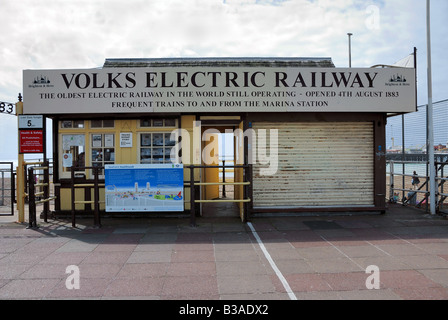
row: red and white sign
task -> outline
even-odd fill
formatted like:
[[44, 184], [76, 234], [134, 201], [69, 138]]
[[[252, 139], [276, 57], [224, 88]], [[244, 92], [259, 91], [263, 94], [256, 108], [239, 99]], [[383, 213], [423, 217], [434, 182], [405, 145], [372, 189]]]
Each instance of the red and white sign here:
[[20, 141], [19, 152], [22, 153], [43, 153], [43, 130], [21, 130], [19, 131]]

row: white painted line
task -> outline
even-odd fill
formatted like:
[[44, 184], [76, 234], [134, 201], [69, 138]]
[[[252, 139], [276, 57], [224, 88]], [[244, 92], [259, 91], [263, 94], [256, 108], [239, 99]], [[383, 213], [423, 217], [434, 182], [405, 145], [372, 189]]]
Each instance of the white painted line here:
[[252, 224], [248, 221], [247, 223], [258, 243], [260, 247], [266, 258], [269, 262], [274, 271], [281, 282], [291, 300], [298, 300], [297, 298], [290, 287], [287, 281], [284, 277], [281, 272], [278, 268], [261, 240]]

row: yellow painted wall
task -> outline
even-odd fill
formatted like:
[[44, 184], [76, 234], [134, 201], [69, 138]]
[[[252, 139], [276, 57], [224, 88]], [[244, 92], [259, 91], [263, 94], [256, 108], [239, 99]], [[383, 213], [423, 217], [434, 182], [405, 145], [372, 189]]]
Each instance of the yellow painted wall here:
[[[218, 134], [214, 133], [206, 134], [206, 140], [204, 143], [204, 164], [208, 164], [214, 166], [219, 164], [219, 156], [218, 152], [219, 148], [218, 139]], [[206, 168], [203, 170], [204, 176], [203, 181], [207, 183], [219, 183], [219, 168]], [[203, 200], [211, 200], [219, 197], [219, 185], [209, 185], [207, 186], [203, 186]]]
[[[115, 120], [114, 128], [91, 128], [89, 120], [84, 121], [84, 128], [59, 128], [59, 144], [58, 149], [60, 154], [59, 159], [59, 175], [61, 179], [70, 179], [70, 172], [62, 172], [62, 135], [69, 134], [84, 135], [85, 139], [86, 161], [85, 166], [91, 166], [91, 161], [92, 155], [91, 151], [92, 147], [91, 134], [114, 134], [115, 164], [135, 164], [139, 163], [139, 134], [146, 132], [171, 132], [177, 127], [139, 127], [140, 119], [126, 119], [124, 120]], [[60, 193], [60, 198], [61, 210], [71, 210], [71, 205], [72, 201], [70, 188], [61, 188]], [[120, 132], [127, 133], [132, 133], [132, 147], [120, 147]], [[75, 192], [76, 201], [84, 201], [84, 189], [78, 187]], [[181, 125], [189, 126], [192, 128], [194, 116], [185, 116]], [[105, 197], [105, 193], [104, 188], [100, 188], [100, 201], [104, 201]], [[93, 174], [87, 169], [86, 174], [86, 179], [93, 179]], [[78, 204], [74, 207], [78, 210], [84, 210], [84, 204]], [[105, 210], [105, 204], [100, 202], [100, 210]], [[91, 200], [94, 199], [92, 190]]]
[[[196, 116], [192, 115], [188, 115], [184, 116], [181, 116], [181, 128], [185, 130], [186, 137], [183, 136], [181, 144], [182, 152], [182, 160], [184, 167], [188, 166], [193, 164], [193, 158], [195, 151], [193, 145], [193, 141], [194, 121], [196, 120]], [[190, 187], [184, 189], [184, 196], [185, 194], [184, 202], [184, 206], [186, 210], [190, 210], [191, 206], [190, 205]], [[184, 181], [189, 183], [190, 179], [190, 169], [186, 168], [184, 170]], [[199, 180], [199, 170], [195, 170], [195, 181]]]
[[[61, 210], [65, 211], [69, 211], [73, 208], [72, 207], [71, 189], [67, 188], [65, 188], [60, 190], [61, 205]], [[81, 188], [76, 188], [75, 191], [75, 197], [76, 201], [83, 201], [84, 199], [84, 190]], [[83, 204], [76, 204], [75, 206], [75, 210], [83, 210], [85, 205]]]

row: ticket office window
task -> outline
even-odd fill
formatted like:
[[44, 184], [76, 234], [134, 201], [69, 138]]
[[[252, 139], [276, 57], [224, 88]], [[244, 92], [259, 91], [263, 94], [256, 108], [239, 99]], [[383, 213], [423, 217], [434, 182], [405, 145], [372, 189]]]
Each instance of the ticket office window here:
[[[177, 162], [177, 159], [171, 157], [171, 152], [175, 147], [176, 149], [177, 131], [172, 137], [171, 132], [177, 128], [178, 122], [178, 118], [141, 118], [139, 124], [139, 128], [144, 129], [148, 128], [148, 131], [139, 133], [139, 160], [141, 164], [160, 164]], [[173, 154], [177, 156], [177, 153]]]
[[108, 119], [102, 119], [98, 120], [91, 120], [90, 123], [90, 128], [94, 129], [101, 128], [114, 128], [115, 122], [114, 120]]
[[144, 119], [140, 119], [140, 128], [173, 128], [177, 127], [177, 119], [173, 118], [164, 118], [166, 119], [158, 118], [142, 118]]
[[63, 120], [61, 121], [60, 122], [60, 128], [63, 129], [83, 129], [84, 127], [84, 120]]
[[177, 135], [171, 135], [171, 132], [146, 132], [140, 134], [140, 164], [160, 164], [176, 162], [176, 159], [171, 157], [171, 152], [173, 148], [176, 148]]
[[[60, 160], [61, 162], [61, 177], [66, 178], [71, 178], [71, 167], [84, 167], [86, 158], [85, 157], [86, 152], [85, 147], [85, 134], [62, 134], [62, 155]], [[75, 173], [75, 177], [80, 177], [85, 176], [85, 169], [76, 169]]]
[[[103, 167], [106, 165], [115, 163], [115, 134], [109, 133], [95, 133], [91, 135], [91, 166]], [[103, 170], [100, 170], [98, 175], [103, 176]]]

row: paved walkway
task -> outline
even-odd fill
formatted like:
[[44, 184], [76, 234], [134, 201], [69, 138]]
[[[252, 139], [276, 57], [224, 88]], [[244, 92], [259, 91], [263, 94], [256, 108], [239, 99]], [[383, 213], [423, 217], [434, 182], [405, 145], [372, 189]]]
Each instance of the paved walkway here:
[[[429, 300], [448, 299], [448, 220], [441, 217], [431, 217], [419, 211], [397, 205], [390, 207], [386, 215], [370, 215], [307, 217], [255, 217], [250, 224], [243, 224], [236, 218], [198, 218], [198, 228], [189, 227], [189, 218], [155, 219], [102, 219], [103, 228], [93, 229], [91, 220], [77, 220], [78, 228], [72, 229], [70, 221], [50, 220], [47, 224], [40, 220], [40, 229], [32, 230], [8, 217], [0, 217], [0, 299], [133, 299], [256, 300], [379, 299], [404, 300], [425, 299]], [[69, 265], [79, 269], [79, 289], [68, 289], [66, 284], [73, 285], [77, 281], [69, 281], [77, 274], [66, 270]], [[374, 284], [379, 274], [379, 289], [368, 289], [365, 283]], [[379, 273], [366, 273], [366, 269], [372, 265], [378, 267]]]

